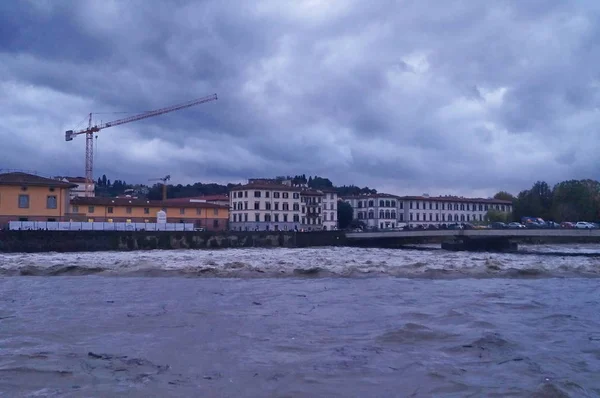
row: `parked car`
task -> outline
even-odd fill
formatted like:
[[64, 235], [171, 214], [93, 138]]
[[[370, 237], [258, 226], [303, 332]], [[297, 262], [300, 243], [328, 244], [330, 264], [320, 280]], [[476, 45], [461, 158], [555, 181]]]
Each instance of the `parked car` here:
[[512, 222], [508, 224], [508, 228], [511, 229], [518, 229], [525, 228], [525, 226], [524, 225], [517, 222]]
[[548, 227], [546, 223], [543, 223], [534, 221], [530, 221], [524, 224], [526, 228], [535, 229], [539, 229], [546, 228]]
[[571, 222], [562, 222], [560, 225], [561, 228], [570, 229], [574, 228], [575, 224]]
[[557, 223], [553, 221], [547, 221], [546, 224], [547, 228], [560, 228], [560, 224]]
[[580, 221], [575, 224], [575, 228], [578, 229], [593, 229], [594, 227], [591, 223]]
[[495, 229], [504, 229], [508, 228], [507, 224], [502, 222], [494, 222], [490, 224], [490, 228]]

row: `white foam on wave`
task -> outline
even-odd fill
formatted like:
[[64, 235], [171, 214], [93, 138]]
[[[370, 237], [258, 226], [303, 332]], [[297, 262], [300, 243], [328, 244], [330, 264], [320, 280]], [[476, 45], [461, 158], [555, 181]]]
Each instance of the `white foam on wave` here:
[[[403, 277], [426, 277], [430, 278], [471, 277], [600, 276], [600, 256], [582, 256], [578, 257], [555, 255], [535, 255], [491, 253], [452, 252], [430, 249], [412, 250], [335, 247], [332, 248], [276, 249], [253, 248], [249, 249], [146, 251], [124, 252], [111, 252], [0, 254], [0, 275], [57, 275], [82, 274], [159, 276], [164, 275], [199, 276], [255, 276], [259, 277], [305, 275], [340, 276], [356, 276], [387, 275]], [[558, 247], [548, 246], [546, 252], [577, 252], [576, 248], [563, 246]], [[600, 252], [600, 244], [594, 247], [586, 247]]]

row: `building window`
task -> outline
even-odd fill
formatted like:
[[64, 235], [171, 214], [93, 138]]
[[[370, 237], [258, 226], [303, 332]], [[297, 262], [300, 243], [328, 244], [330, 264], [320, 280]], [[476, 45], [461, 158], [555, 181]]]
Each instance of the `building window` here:
[[57, 197], [54, 195], [49, 195], [51, 196], [47, 196], [47, 208], [50, 209], [57, 209]]
[[298, 199], [300, 198], [300, 194], [298, 193], [293, 193], [293, 199]]
[[261, 191], [254, 191], [254, 197], [256, 198], [260, 198], [261, 196]]
[[72, 212], [74, 213], [78, 213], [79, 211], [79, 206], [73, 206], [72, 208]]
[[382, 210], [380, 210], [379, 213], [379, 218], [381, 218], [381, 219], [385, 217], [385, 212]]
[[29, 208], [29, 195], [25, 194], [20, 194], [18, 198], [18, 202], [19, 208]]
[[384, 207], [385, 203], [384, 200], [380, 200], [379, 202], [379, 206], [382, 207]]
[[132, 207], [126, 207], [126, 213], [128, 214], [132, 214]]
[[417, 201], [416, 204], [416, 209], [420, 209], [420, 202]]
[[260, 208], [260, 202], [255, 202], [254, 204], [254, 208], [255, 210], [259, 210]]
[[244, 210], [248, 210], [248, 203], [246, 200], [244, 203]]
[[244, 191], [244, 197], [247, 198], [248, 196], [248, 191]]
[[388, 207], [390, 207], [390, 201], [388, 200], [385, 201], [385, 206]]
[[112, 214], [114, 212], [114, 208], [112, 207], [108, 207], [107, 209], [107, 213]]
[[413, 204], [412, 200], [409, 204], [409, 208], [412, 209], [413, 209]]
[[218, 216], [218, 209], [216, 208], [214, 209], [213, 210], [213, 214], [214, 216]]
[[279, 222], [279, 214], [275, 214], [274, 216], [274, 220], [275, 222]]
[[270, 202], [266, 202], [265, 205], [265, 209], [267, 210], [271, 210], [271, 204]]
[[218, 228], [219, 226], [219, 221], [218, 219], [214, 219], [213, 222], [213, 226], [214, 228]]
[[416, 221], [420, 221], [420, 213], [416, 213]]
[[397, 212], [393, 211], [392, 210], [390, 218], [395, 219], [396, 219], [396, 213]]
[[285, 214], [283, 216], [283, 222], [288, 222], [288, 216], [289, 215]]
[[[144, 210], [144, 214], [150, 214], [150, 209], [147, 207], [145, 207]], [[199, 214], [198, 211], [197, 214]], [[199, 210], [198, 208], [197, 210]]]
[[396, 201], [391, 201], [391, 207], [396, 207]]
[[274, 204], [274, 208], [275, 210], [279, 210], [279, 202], [275, 202]]
[[283, 211], [289, 211], [289, 204], [286, 202], [285, 201], [282, 205], [283, 209]]
[[300, 207], [298, 203], [294, 203], [293, 206], [293, 211], [299, 211], [300, 209]]
[[270, 196], [270, 191], [266, 191], [265, 194], [265, 198], [269, 198]]
[[410, 221], [413, 221], [413, 213], [410, 213], [409, 215]]
[[93, 206], [88, 206], [88, 213], [94, 213], [95, 207]]
[[260, 213], [255, 213], [255, 222], [260, 222]]
[[298, 223], [300, 219], [299, 215], [295, 214], [293, 217], [293, 222]]
[[282, 194], [283, 199], [284, 198], [285, 199], [289, 198], [289, 193], [285, 192]]
[[244, 222], [248, 222], [248, 213], [244, 213]]
[[278, 192], [274, 192], [273, 197], [274, 198], [280, 198], [280, 193]]
[[[374, 215], [374, 211], [372, 210], [371, 209], [368, 213], [368, 217], [369, 219], [373, 219], [375, 218]], [[332, 219], [333, 221], [333, 218]]]

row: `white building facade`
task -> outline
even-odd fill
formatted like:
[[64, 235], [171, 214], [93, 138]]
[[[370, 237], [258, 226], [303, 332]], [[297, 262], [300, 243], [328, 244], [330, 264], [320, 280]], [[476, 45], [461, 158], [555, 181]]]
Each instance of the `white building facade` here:
[[409, 196], [407, 197], [402, 197], [403, 204], [403, 216], [407, 223], [412, 226], [417, 225], [428, 225], [432, 224], [437, 225], [459, 223], [477, 223], [486, 222], [486, 215], [489, 210], [494, 210], [506, 213], [512, 213], [512, 202], [494, 199], [451, 197], [445, 197]]
[[324, 194], [323, 199], [322, 211], [323, 215], [322, 220], [324, 230], [336, 230], [338, 227], [337, 211], [338, 201], [338, 196], [336, 192], [332, 190], [322, 190], [323, 194]]
[[301, 188], [282, 184], [262, 182], [258, 181], [232, 188], [229, 195], [230, 211], [230, 229], [242, 231], [289, 230], [301, 230], [303, 226], [301, 222]]
[[390, 229], [397, 228], [399, 224], [404, 222], [404, 214], [399, 210], [403, 210], [403, 203], [397, 195], [383, 194], [373, 194], [344, 197], [343, 200], [351, 205], [353, 210], [353, 218], [362, 222], [370, 229]]

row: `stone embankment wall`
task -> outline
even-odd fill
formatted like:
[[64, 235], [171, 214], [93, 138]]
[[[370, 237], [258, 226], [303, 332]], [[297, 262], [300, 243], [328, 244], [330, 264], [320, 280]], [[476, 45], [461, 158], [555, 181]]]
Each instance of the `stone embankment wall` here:
[[164, 249], [209, 249], [255, 247], [287, 247], [342, 246], [346, 244], [345, 234], [341, 231], [299, 232], [288, 231], [272, 232], [238, 232], [234, 231], [220, 232], [162, 232], [140, 231], [131, 232], [109, 231], [0, 231], [0, 252], [66, 252], [89, 251], [122, 251]]

